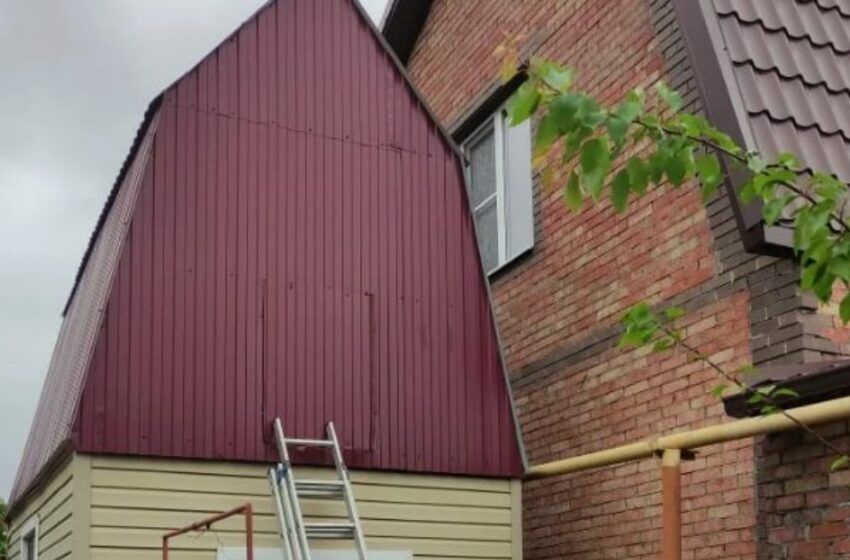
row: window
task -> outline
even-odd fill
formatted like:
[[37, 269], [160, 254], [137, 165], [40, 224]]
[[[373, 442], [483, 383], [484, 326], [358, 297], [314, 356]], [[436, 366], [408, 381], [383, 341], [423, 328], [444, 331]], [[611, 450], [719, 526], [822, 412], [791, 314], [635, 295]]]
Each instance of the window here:
[[470, 200], [478, 234], [481, 255], [485, 270], [489, 275], [531, 248], [534, 242], [531, 159], [531, 143], [530, 120], [515, 127], [510, 126], [504, 109], [500, 109], [483, 124], [464, 144], [464, 150], [467, 160], [466, 174]]
[[33, 516], [24, 526], [22, 532], [22, 537], [21, 541], [22, 545], [21, 550], [22, 554], [21, 555], [22, 560], [38, 560], [38, 518]]

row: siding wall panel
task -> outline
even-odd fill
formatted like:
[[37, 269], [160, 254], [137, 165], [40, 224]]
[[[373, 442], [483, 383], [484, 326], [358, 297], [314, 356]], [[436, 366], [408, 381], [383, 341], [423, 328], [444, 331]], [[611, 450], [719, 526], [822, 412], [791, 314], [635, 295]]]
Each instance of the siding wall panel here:
[[74, 474], [69, 461], [53, 475], [42, 489], [33, 495], [27, 505], [17, 513], [9, 528], [9, 537], [8, 560], [23, 560], [22, 545], [23, 529], [34, 516], [38, 516], [38, 543], [40, 560], [55, 560], [71, 557], [72, 550], [73, 518], [74, 513], [73, 502], [74, 493], [78, 491], [74, 484]]
[[[161, 534], [169, 529], [186, 525], [206, 515], [251, 501], [255, 508], [256, 547], [279, 547], [277, 527], [263, 466], [259, 465], [103, 457], [93, 457], [92, 462], [91, 558], [158, 559]], [[519, 482], [493, 479], [353, 471], [352, 476], [368, 546], [374, 549], [410, 550], [419, 558], [514, 558], [514, 540], [520, 536], [513, 510], [518, 505]], [[174, 541], [176, 559], [212, 560], [218, 545], [241, 546], [245, 540], [241, 519], [232, 519], [216, 525], [214, 533], [187, 536]], [[305, 514], [309, 519], [330, 521], [345, 515], [341, 504], [320, 500], [306, 501]], [[334, 476], [329, 469], [305, 468], [300, 475], [314, 479]], [[330, 547], [351, 545], [326, 543]]]

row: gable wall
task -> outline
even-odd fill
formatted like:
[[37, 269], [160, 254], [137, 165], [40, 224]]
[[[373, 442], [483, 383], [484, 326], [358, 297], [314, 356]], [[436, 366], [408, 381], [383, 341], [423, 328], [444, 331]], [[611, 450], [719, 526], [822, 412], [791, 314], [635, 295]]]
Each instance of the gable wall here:
[[521, 459], [458, 160], [351, 1], [307, 2], [283, 0], [270, 4], [163, 95], [160, 120], [92, 356], [73, 434], [78, 449], [85, 452], [263, 461], [275, 456], [270, 433], [271, 419], [281, 415], [288, 435], [318, 437], [328, 420], [336, 423], [351, 466], [411, 471], [510, 476], [521, 472]]

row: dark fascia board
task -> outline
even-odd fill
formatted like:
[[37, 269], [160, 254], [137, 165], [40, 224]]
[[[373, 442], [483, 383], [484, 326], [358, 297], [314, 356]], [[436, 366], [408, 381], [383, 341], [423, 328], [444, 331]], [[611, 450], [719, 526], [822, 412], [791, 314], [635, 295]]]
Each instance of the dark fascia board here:
[[432, 0], [391, 0], [382, 22], [382, 33], [402, 64], [406, 65], [426, 20], [432, 5]]
[[[834, 361], [806, 364], [765, 367], [756, 374], [756, 382], [751, 385], [755, 387], [770, 385], [791, 389], [797, 393], [800, 397], [785, 398], [779, 402], [785, 409], [812, 404], [850, 395], [850, 360]], [[748, 396], [742, 392], [723, 399], [724, 407], [727, 414], [735, 418], [742, 418], [760, 415], [759, 407], [751, 405], [747, 402]]]
[[527, 65], [523, 64], [514, 76], [506, 82], [498, 81], [493, 83], [481, 94], [474, 99], [449, 128], [449, 132], [456, 143], [460, 144], [467, 138], [490, 116], [502, 106], [527, 79]]
[[[707, 118], [716, 126], [728, 134], [742, 146], [754, 147], [742, 102], [732, 75], [730, 63], [717, 54], [723, 48], [722, 40], [710, 0], [673, 0], [676, 16], [682, 31], [687, 52], [703, 101]], [[782, 227], [766, 227], [762, 219], [761, 204], [744, 204], [737, 194], [738, 189], [748, 178], [748, 172], [733, 165], [726, 159], [723, 163], [729, 177], [726, 188], [745, 247], [750, 252], [790, 258], [793, 254], [790, 230]]]

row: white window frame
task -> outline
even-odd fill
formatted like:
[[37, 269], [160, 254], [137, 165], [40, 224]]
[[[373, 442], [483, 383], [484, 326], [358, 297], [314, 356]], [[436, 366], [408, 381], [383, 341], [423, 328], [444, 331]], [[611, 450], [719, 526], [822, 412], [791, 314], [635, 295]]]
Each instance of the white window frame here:
[[[466, 161], [464, 169], [467, 188], [471, 187], [472, 182], [471, 169], [471, 147], [477, 144], [488, 134], [492, 133], [494, 141], [494, 172], [496, 184], [495, 193], [487, 198], [471, 209], [475, 220], [478, 211], [496, 198], [497, 244], [497, 263], [493, 268], [484, 272], [489, 276], [506, 266], [516, 258], [518, 254], [508, 255], [509, 244], [508, 233], [510, 219], [508, 215], [507, 202], [507, 156], [505, 144], [507, 123], [507, 113], [505, 106], [501, 106], [462, 141], [462, 151]], [[476, 231], [478, 231], [476, 219]]]
[[32, 557], [34, 560], [38, 560], [39, 556], [39, 519], [37, 513], [27, 521], [22, 527], [20, 540], [21, 544], [21, 560], [28, 560], [28, 550], [29, 546], [28, 541], [29, 537], [32, 537]]

